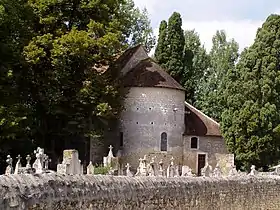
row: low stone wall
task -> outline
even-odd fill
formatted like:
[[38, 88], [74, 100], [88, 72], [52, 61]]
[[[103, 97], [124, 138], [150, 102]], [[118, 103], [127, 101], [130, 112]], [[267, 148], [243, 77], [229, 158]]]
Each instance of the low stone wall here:
[[260, 176], [256, 177], [252, 176], [223, 178], [219, 179], [198, 177], [200, 178], [182, 177], [175, 178], [153, 177], [124, 177], [93, 175], [83, 175], [67, 176], [55, 174], [43, 174], [39, 175], [20, 175], [0, 176], [0, 210], [21, 209], [37, 209], [64, 210], [110, 209], [119, 210], [123, 209], [128, 210], [147, 209], [169, 209], [214, 210], [223, 209], [227, 210], [266, 209], [280, 209], [280, 177], [274, 176]]

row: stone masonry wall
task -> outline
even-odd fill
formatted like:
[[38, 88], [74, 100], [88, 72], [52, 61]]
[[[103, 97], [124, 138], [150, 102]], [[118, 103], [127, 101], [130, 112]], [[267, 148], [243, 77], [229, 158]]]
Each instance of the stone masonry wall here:
[[44, 209], [57, 210], [76, 210], [81, 209], [85, 210], [94, 209], [112, 209], [116, 210], [127, 209], [135, 210], [142, 209], [165, 209], [220, 210], [245, 210], [249, 209], [260, 210], [280, 209], [280, 177], [272, 176], [261, 176], [257, 177], [251, 176], [223, 178], [224, 179], [182, 177], [174, 178], [152, 177], [135, 177], [89, 176], [83, 175], [67, 176], [52, 174], [44, 174], [42, 175], [22, 175], [0, 176], [0, 209], [7, 210], [29, 209], [32, 210]]
[[[123, 132], [123, 163], [126, 164], [127, 162], [131, 164], [132, 170], [136, 170], [139, 163], [139, 158], [143, 158], [144, 155], [158, 153], [156, 156], [158, 157], [173, 155], [176, 163], [182, 163], [182, 159], [183, 149], [182, 150], [183, 139], [182, 135], [185, 129], [184, 120], [184, 106], [185, 95], [184, 91], [174, 89], [166, 88], [142, 87], [131, 87], [126, 97], [125, 102], [125, 109], [122, 113], [121, 118], [121, 132]], [[167, 135], [167, 151], [162, 152], [160, 151], [161, 141], [161, 135], [164, 131]]]

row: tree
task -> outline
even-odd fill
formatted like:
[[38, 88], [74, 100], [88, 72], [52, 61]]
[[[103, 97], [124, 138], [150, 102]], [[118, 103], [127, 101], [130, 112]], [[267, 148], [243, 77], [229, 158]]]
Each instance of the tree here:
[[184, 34], [182, 27], [182, 21], [180, 13], [174, 12], [171, 16], [168, 21], [167, 38], [167, 47], [168, 45], [167, 52], [168, 60], [165, 66], [171, 76], [180, 83], [183, 75], [184, 69], [183, 57], [185, 41]]
[[168, 50], [167, 37], [167, 23], [164, 19], [163, 21], [161, 21], [159, 29], [159, 36], [157, 44], [155, 51], [155, 55], [154, 53], [155, 58], [159, 64], [163, 66], [167, 64], [168, 58], [167, 54]]
[[200, 81], [203, 76], [209, 65], [209, 56], [208, 56], [205, 48], [201, 44], [199, 36], [194, 30], [186, 30], [185, 33], [185, 38], [184, 61], [184, 72], [182, 80], [181, 78], [181, 83], [186, 90], [186, 99], [189, 103], [194, 104], [196, 99], [196, 96]]
[[279, 98], [280, 92], [280, 55], [279, 51], [280, 45], [280, 15], [270, 15], [257, 33], [254, 44], [243, 52], [237, 66], [236, 70], [229, 72], [229, 79], [226, 90], [227, 96], [227, 107], [222, 116], [222, 131], [230, 151], [235, 153], [238, 164], [248, 169], [251, 164], [264, 168], [279, 161], [280, 129], [280, 113], [279, 115], [280, 102]]
[[[5, 130], [6, 134], [1, 133], [1, 138], [6, 140], [13, 132], [22, 138], [30, 140], [37, 145], [45, 146], [47, 150], [52, 149], [54, 145], [62, 142], [78, 144], [85, 141], [87, 137], [103, 133], [108, 120], [116, 118], [121, 109], [120, 101], [122, 97], [119, 91], [118, 83], [108, 74], [103, 74], [103, 69], [114, 61], [116, 56], [127, 47], [139, 43], [144, 43], [148, 49], [152, 47], [153, 37], [147, 14], [136, 8], [131, 0], [111, 1], [105, 2], [101, 1], [52, 0], [54, 1], [27, 0], [13, 1], [1, 0], [0, 9], [0, 21], [1, 51], [0, 63], [1, 67], [1, 90], [6, 98], [1, 98], [0, 111], [0, 125], [1, 131]], [[14, 130], [9, 129], [11, 124]], [[0, 140], [1, 148], [4, 147]]]
[[226, 35], [225, 31], [217, 31], [213, 38], [213, 46], [211, 50], [209, 55], [210, 59], [210, 66], [206, 70], [202, 78], [198, 89], [196, 105], [199, 108], [206, 114], [215, 119], [219, 121], [221, 120], [221, 116], [223, 111], [226, 107], [224, 94], [223, 94], [226, 87], [227, 80], [227, 76], [228, 72], [235, 68], [235, 64], [238, 58], [238, 44], [232, 39], [231, 41], [227, 41]]

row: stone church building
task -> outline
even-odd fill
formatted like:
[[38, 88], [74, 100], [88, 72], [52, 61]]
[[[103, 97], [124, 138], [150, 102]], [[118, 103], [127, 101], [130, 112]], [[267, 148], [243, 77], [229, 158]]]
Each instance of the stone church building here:
[[220, 132], [220, 128], [219, 124], [185, 101], [185, 89], [177, 82], [149, 56], [143, 47], [140, 45], [129, 49], [122, 54], [116, 62], [115, 66], [119, 71], [124, 86], [127, 90], [127, 94], [124, 101], [124, 109], [119, 120], [119, 125], [105, 136], [114, 147], [114, 154], [120, 158], [120, 161], [123, 166], [128, 162], [135, 171], [139, 163], [139, 158], [143, 158], [145, 154], [149, 158], [154, 157], [158, 163], [161, 159], [167, 166], [172, 156], [176, 165], [188, 165], [193, 172], [199, 175], [201, 170], [207, 162], [214, 168], [218, 162], [221, 167], [229, 167], [233, 162], [233, 155], [229, 154], [226, 148], [225, 142]]

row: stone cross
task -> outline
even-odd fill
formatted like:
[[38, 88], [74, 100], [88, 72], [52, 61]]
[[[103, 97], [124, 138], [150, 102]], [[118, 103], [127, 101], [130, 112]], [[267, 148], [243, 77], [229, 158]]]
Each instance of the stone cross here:
[[149, 172], [148, 170], [149, 176], [155, 176], [156, 175], [155, 168], [155, 157], [152, 157], [150, 162], [149, 165]]
[[163, 164], [163, 160], [161, 159], [159, 163], [159, 176], [164, 176]]
[[172, 177], [176, 176], [176, 170], [174, 164], [174, 157], [172, 156], [170, 160], [171, 161], [170, 164], [167, 169], [167, 177]]
[[130, 165], [128, 162], [126, 165], [126, 176], [132, 177], [133, 175], [131, 171], [130, 170]]
[[48, 170], [49, 166], [49, 164], [51, 161], [51, 160], [48, 155], [44, 154], [43, 156], [44, 168], [46, 170]]
[[44, 154], [44, 149], [43, 149], [39, 147], [34, 152], [36, 156], [36, 159], [34, 163], [33, 162], [33, 167], [36, 171], [36, 173], [42, 173], [43, 171], [43, 164], [44, 166], [43, 162]]
[[10, 155], [8, 155], [6, 161], [6, 162], [8, 165], [6, 168], [5, 175], [9, 175], [13, 173], [13, 169], [12, 164], [13, 160]]
[[30, 155], [27, 155], [26, 160], [27, 161], [26, 168], [31, 168], [31, 163], [30, 165], [31, 157]]
[[18, 154], [17, 159], [18, 160], [15, 167], [15, 171], [14, 174], [18, 174], [19, 172], [19, 168], [21, 168], [21, 162], [20, 164], [21, 158], [20, 154], [19, 156]]

